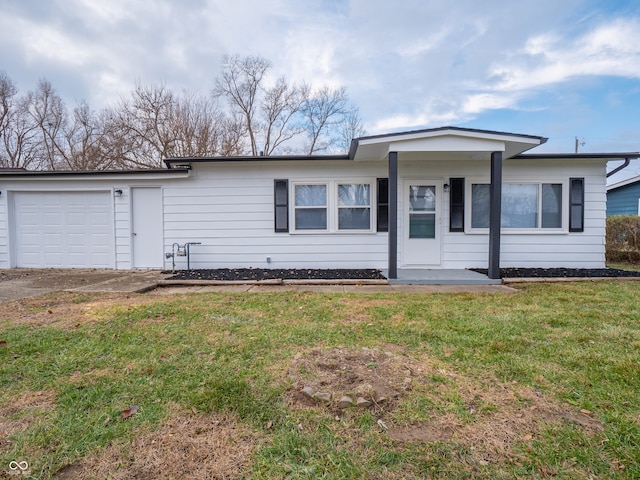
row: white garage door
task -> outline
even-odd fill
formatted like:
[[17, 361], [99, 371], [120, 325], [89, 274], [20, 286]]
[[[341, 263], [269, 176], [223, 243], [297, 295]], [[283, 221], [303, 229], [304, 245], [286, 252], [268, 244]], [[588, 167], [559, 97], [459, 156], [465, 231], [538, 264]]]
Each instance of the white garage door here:
[[110, 192], [84, 192], [17, 192], [13, 194], [14, 213], [13, 218], [14, 229], [13, 243], [16, 256], [16, 266], [26, 268], [113, 268], [113, 247], [114, 239]]

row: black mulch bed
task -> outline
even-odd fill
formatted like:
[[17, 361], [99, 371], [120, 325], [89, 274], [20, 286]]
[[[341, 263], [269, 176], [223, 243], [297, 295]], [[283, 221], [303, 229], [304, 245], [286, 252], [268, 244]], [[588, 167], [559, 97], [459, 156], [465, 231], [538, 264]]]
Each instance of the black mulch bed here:
[[[243, 268], [241, 269], [206, 269], [177, 271], [174, 276], [168, 278], [168, 280], [215, 280], [232, 281], [267, 280], [274, 279], [293, 280], [297, 279], [304, 280], [379, 280], [384, 280], [385, 278], [379, 270], [373, 269], [277, 269]], [[171, 274], [170, 270], [162, 273]]]
[[[640, 277], [640, 272], [634, 271], [615, 269], [611, 268], [597, 269], [561, 268], [500, 268], [501, 278], [575, 278], [579, 277], [590, 278], [630, 277]], [[487, 274], [487, 269], [470, 269], [483, 274]]]

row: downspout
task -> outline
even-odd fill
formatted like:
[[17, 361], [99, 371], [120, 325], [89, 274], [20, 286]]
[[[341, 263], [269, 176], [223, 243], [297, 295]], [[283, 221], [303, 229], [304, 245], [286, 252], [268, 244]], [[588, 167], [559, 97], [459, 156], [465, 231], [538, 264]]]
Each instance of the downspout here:
[[610, 173], [609, 171], [606, 175], [606, 179], [613, 175], [617, 173], [625, 168], [630, 164], [630, 160], [632, 160], [628, 157], [626, 157], [623, 164], [617, 167], [613, 170]]

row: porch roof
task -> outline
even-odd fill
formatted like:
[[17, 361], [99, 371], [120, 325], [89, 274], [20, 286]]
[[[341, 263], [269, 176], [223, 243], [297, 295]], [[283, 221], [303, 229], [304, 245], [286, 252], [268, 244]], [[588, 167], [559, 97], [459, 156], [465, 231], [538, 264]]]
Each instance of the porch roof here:
[[433, 159], [446, 160], [457, 158], [485, 160], [489, 159], [492, 152], [502, 152], [505, 159], [522, 153], [547, 141], [545, 137], [495, 131], [453, 127], [449, 126], [437, 128], [362, 137], [352, 140], [349, 157], [355, 160], [386, 160], [389, 152], [393, 151], [398, 152], [401, 160], [422, 160]]

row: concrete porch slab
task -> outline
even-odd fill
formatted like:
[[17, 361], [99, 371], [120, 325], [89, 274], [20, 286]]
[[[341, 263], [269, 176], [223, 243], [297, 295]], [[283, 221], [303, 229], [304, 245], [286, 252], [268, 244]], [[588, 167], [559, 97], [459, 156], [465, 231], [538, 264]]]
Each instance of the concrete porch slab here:
[[[469, 270], [461, 269], [398, 269], [398, 279], [388, 279], [389, 285], [498, 285], [503, 282], [499, 279], [489, 279], [486, 275]], [[382, 274], [388, 278], [388, 270], [381, 270]]]

